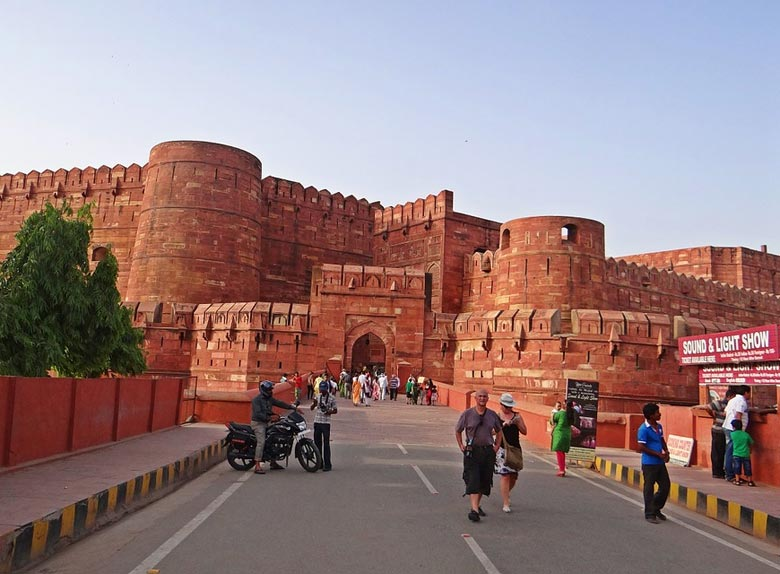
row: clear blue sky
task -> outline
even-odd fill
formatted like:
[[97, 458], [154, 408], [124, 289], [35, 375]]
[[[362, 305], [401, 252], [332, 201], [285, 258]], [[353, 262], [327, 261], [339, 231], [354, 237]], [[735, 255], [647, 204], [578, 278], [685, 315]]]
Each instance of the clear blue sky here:
[[448, 188], [455, 192], [455, 211], [500, 221], [535, 215], [569, 215], [596, 219], [606, 224], [608, 256], [703, 245], [744, 246], [780, 253], [780, 11], [779, 1], [468, 1], [320, 2], [74, 1], [0, 0], [2, 31], [0, 110], [0, 173], [147, 162], [150, 148], [163, 140], [194, 139], [226, 143], [254, 153], [263, 163], [264, 173], [394, 206]]

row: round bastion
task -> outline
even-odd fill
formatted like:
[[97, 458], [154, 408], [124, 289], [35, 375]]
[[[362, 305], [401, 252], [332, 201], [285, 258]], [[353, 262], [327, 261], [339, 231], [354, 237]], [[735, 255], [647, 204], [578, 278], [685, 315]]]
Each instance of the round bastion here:
[[201, 303], [259, 300], [260, 288], [260, 250], [261, 234], [260, 219], [262, 164], [254, 155], [227, 145], [194, 141], [174, 141], [161, 143], [152, 148], [146, 171], [146, 185], [131, 262], [126, 300]]

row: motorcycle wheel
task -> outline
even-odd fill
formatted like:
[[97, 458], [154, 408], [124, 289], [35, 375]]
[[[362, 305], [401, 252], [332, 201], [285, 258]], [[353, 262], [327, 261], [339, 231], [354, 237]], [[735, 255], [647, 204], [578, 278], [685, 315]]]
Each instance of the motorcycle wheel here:
[[297, 457], [300, 464], [305, 471], [315, 473], [322, 465], [322, 457], [319, 450], [311, 439], [302, 439], [300, 442], [298, 455]]
[[227, 460], [230, 466], [235, 469], [240, 471], [244, 471], [248, 470], [254, 466], [254, 459], [253, 455], [247, 455], [238, 451], [234, 447], [230, 446], [227, 453]]

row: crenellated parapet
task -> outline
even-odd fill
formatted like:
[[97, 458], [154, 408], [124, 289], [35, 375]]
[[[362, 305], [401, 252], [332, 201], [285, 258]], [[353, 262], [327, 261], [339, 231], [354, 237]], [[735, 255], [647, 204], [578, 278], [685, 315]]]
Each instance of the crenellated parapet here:
[[415, 201], [384, 208], [375, 212], [375, 227], [379, 232], [387, 231], [406, 226], [411, 226], [420, 224], [425, 225], [435, 219], [441, 219], [453, 213], [453, 191], [443, 190], [436, 195], [430, 194], [424, 198], [420, 198]]
[[89, 197], [92, 191], [108, 189], [115, 195], [121, 193], [121, 187], [131, 184], [135, 187], [144, 181], [144, 167], [134, 163], [126, 167], [118, 163], [112, 168], [104, 165], [98, 168], [93, 167], [51, 170], [47, 169], [42, 172], [34, 170], [28, 173], [5, 174], [0, 176], [0, 199], [5, 200], [15, 196], [30, 200], [37, 194], [50, 197], [52, 202], [65, 194]]
[[606, 263], [606, 282], [610, 284], [614, 303], [618, 308], [645, 310], [674, 314], [688, 315], [739, 327], [751, 326], [765, 322], [776, 322], [780, 317], [780, 297], [773, 294], [737, 287], [721, 282], [682, 274], [675, 271], [646, 266], [623, 260], [609, 258]]
[[318, 284], [321, 292], [343, 292], [359, 294], [366, 292], [374, 294], [384, 293], [390, 296], [408, 295], [417, 297], [424, 295], [425, 283], [425, 276], [424, 272], [412, 269], [382, 267], [374, 266], [342, 265], [324, 264], [322, 268], [322, 274]]

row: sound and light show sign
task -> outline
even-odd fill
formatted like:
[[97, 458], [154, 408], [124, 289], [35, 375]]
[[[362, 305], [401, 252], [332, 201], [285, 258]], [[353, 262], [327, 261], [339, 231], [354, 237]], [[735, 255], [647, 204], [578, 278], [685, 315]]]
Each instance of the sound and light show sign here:
[[698, 365], [772, 361], [780, 359], [780, 353], [778, 349], [778, 325], [769, 325], [760, 327], [734, 331], [687, 337], [678, 338], [679, 361], [681, 365]]
[[699, 369], [699, 385], [733, 385], [737, 384], [760, 385], [780, 385], [780, 362], [773, 363], [748, 363], [737, 365], [711, 366], [704, 366]]
[[569, 455], [571, 459], [589, 462], [593, 462], [595, 458], [599, 388], [598, 382], [572, 380], [567, 380], [566, 400], [573, 400], [575, 410], [578, 414], [577, 423], [572, 426], [572, 437]]

